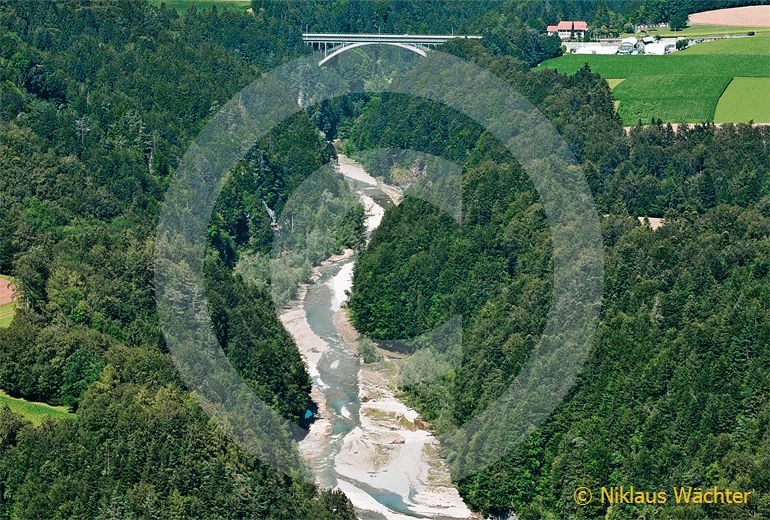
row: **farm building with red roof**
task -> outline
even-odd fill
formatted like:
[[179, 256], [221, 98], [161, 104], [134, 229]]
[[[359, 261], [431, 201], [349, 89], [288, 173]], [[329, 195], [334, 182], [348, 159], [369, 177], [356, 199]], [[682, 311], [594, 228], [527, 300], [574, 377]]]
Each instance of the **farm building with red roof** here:
[[547, 31], [548, 35], [558, 34], [561, 39], [570, 39], [571, 37], [584, 39], [586, 31], [588, 30], [588, 24], [584, 21], [562, 21], [557, 25], [551, 25], [547, 26]]

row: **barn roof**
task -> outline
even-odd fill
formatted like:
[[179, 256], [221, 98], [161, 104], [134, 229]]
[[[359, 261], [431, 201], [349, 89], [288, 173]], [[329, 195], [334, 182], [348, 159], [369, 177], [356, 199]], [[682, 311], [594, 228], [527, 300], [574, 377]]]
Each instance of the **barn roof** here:
[[[574, 30], [583, 30], [581, 31], [587, 30], [588, 26], [587, 21], [562, 21], [556, 26], [556, 30], [566, 31], [564, 30], [572, 30], [574, 25]], [[550, 28], [555, 26], [549, 26], [549, 31]]]

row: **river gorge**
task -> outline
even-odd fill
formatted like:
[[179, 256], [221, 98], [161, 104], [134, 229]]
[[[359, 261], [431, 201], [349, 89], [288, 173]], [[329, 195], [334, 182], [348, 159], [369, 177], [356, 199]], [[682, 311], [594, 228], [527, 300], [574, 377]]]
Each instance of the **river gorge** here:
[[[363, 519], [431, 518], [445, 520], [474, 517], [452, 484], [445, 462], [438, 456], [439, 444], [417, 413], [398, 399], [396, 386], [399, 354], [378, 349], [384, 360], [364, 365], [356, 354], [359, 335], [348, 319], [344, 304], [352, 285], [355, 251], [347, 250], [342, 254], [332, 257], [314, 269], [311, 281], [300, 288], [299, 298], [279, 317], [299, 347], [313, 381], [312, 398], [319, 408], [308, 435], [300, 442], [300, 451], [321, 486], [340, 489], [348, 496]], [[377, 228], [386, 209], [400, 201], [400, 190], [379, 183], [352, 160], [340, 155], [338, 172], [344, 176], [365, 207], [367, 235]]]

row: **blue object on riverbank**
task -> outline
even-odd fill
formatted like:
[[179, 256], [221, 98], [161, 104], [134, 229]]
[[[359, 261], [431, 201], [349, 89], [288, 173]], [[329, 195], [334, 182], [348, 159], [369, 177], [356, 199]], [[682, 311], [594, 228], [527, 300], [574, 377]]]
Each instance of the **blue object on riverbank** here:
[[305, 413], [304, 419], [306, 419], [306, 420], [312, 417], [313, 416], [313, 412], [311, 410], [307, 409]]

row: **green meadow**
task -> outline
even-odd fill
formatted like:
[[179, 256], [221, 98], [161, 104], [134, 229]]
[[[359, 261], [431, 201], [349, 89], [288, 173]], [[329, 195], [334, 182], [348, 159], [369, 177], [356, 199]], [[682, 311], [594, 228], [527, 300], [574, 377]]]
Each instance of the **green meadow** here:
[[9, 303], [11, 304], [0, 305], [0, 329], [9, 327], [13, 319], [15, 312], [15, 303]]
[[718, 123], [733, 122], [770, 122], [770, 78], [736, 77], [730, 83], [717, 104], [714, 121]]
[[0, 408], [7, 406], [13, 412], [24, 417], [32, 423], [37, 425], [42, 423], [45, 418], [49, 418], [58, 420], [65, 419], [74, 419], [76, 416], [68, 411], [66, 407], [52, 406], [47, 404], [28, 401], [24, 399], [14, 398], [9, 396], [4, 392], [0, 390]]
[[[666, 122], [714, 122], [720, 98], [735, 78], [770, 78], [770, 63], [767, 50], [770, 45], [770, 37], [759, 36], [749, 38], [733, 39], [698, 44], [689, 49], [664, 56], [567, 55], [544, 62], [541, 66], [555, 69], [563, 73], [573, 74], [587, 63], [593, 71], [612, 81], [613, 94], [619, 103], [619, 115], [626, 124], [647, 123], [654, 117]], [[742, 122], [748, 114], [756, 122], [768, 122], [766, 106], [757, 105], [755, 99], [762, 99], [760, 89], [769, 89], [767, 81], [741, 81], [736, 85], [737, 93], [720, 113], [723, 122]], [[751, 83], [751, 97], [740, 97], [742, 85]]]
[[707, 54], [730, 55], [741, 55], [764, 56], [766, 60], [766, 66], [770, 55], [770, 36], [761, 35], [763, 36], [726, 39], [700, 43], [689, 47], [678, 54], [683, 55], [694, 55]]

